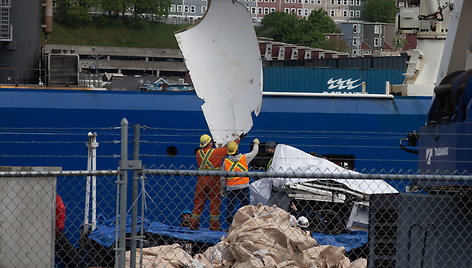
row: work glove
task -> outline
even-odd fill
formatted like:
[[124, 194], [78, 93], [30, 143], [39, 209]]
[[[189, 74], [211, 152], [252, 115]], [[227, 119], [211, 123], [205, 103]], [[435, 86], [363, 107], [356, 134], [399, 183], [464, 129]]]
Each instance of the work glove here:
[[257, 138], [253, 140], [253, 143], [256, 144], [260, 144], [260, 142]]
[[220, 196], [222, 197], [226, 197], [226, 190], [224, 189], [223, 188], [220, 192]]

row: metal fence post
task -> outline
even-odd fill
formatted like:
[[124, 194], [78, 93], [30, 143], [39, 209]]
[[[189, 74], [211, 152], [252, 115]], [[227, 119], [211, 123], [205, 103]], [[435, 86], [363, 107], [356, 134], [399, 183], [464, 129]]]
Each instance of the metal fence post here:
[[[140, 170], [134, 169], [133, 173], [132, 186], [132, 206], [131, 229], [131, 233], [130, 256], [130, 268], [136, 268], [136, 256], [137, 234], [137, 226], [138, 204], [138, 185], [140, 173]], [[139, 159], [140, 131], [140, 124], [136, 124], [134, 127], [134, 131], [133, 154], [133, 159], [136, 163]]]
[[119, 182], [120, 194], [120, 209], [119, 242], [117, 249], [118, 253], [118, 267], [125, 267], [126, 241], [126, 225], [127, 203], [127, 191], [128, 153], [128, 122], [126, 118], [123, 118], [121, 122], [121, 157], [120, 164], [121, 178]]

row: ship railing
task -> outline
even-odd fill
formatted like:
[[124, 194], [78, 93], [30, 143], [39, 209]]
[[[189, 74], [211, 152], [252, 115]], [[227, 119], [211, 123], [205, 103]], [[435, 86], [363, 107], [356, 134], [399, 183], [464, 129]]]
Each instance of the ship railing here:
[[101, 74], [97, 74], [88, 72], [80, 72], [78, 78], [75, 69], [48, 70], [39, 68], [0, 68], [0, 85], [31, 86], [31, 85], [42, 86], [82, 87], [87, 88], [103, 88], [105, 84], [102, 78]]

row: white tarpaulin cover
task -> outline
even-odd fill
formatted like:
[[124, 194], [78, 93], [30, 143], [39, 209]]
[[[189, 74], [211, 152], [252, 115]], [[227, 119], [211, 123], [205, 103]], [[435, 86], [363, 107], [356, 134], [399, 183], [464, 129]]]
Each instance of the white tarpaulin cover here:
[[211, 133], [217, 144], [224, 144], [237, 138], [240, 134], [249, 132], [253, 124], [251, 113], [259, 114], [262, 103], [262, 65], [258, 42], [254, 29], [251, 16], [246, 7], [237, 1], [229, 0], [210, 0], [208, 4], [208, 11], [200, 22], [189, 28], [179, 32], [175, 35], [183, 55], [197, 94], [204, 102], [202, 109]]
[[[272, 163], [268, 171], [277, 171], [282, 172], [286, 171], [301, 172], [315, 172], [337, 174], [358, 174], [357, 172], [343, 168], [323, 158], [316, 157], [291, 146], [279, 144], [276, 148]], [[272, 192], [272, 187], [279, 187], [290, 184], [312, 181], [317, 179], [301, 178], [297, 179], [289, 178], [264, 178], [255, 182], [250, 185], [251, 193], [251, 204], [267, 204]], [[364, 180], [352, 179], [348, 180], [342, 179], [329, 179], [343, 184], [353, 191], [365, 194], [377, 194], [398, 193], [398, 191], [383, 180]], [[318, 179], [325, 180], [327, 179]]]

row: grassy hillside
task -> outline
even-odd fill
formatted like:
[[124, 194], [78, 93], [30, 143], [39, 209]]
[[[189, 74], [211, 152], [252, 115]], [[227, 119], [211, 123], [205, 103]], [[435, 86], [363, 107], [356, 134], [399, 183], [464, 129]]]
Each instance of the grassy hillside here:
[[147, 22], [141, 21], [137, 23], [123, 20], [119, 18], [96, 18], [94, 22], [87, 25], [78, 26], [62, 25], [58, 23], [54, 24], [53, 32], [50, 37], [49, 44], [80, 45], [113, 46], [131, 47], [162, 48], [178, 48], [174, 33], [176, 31], [187, 27], [190, 25], [173, 25], [156, 22]]

